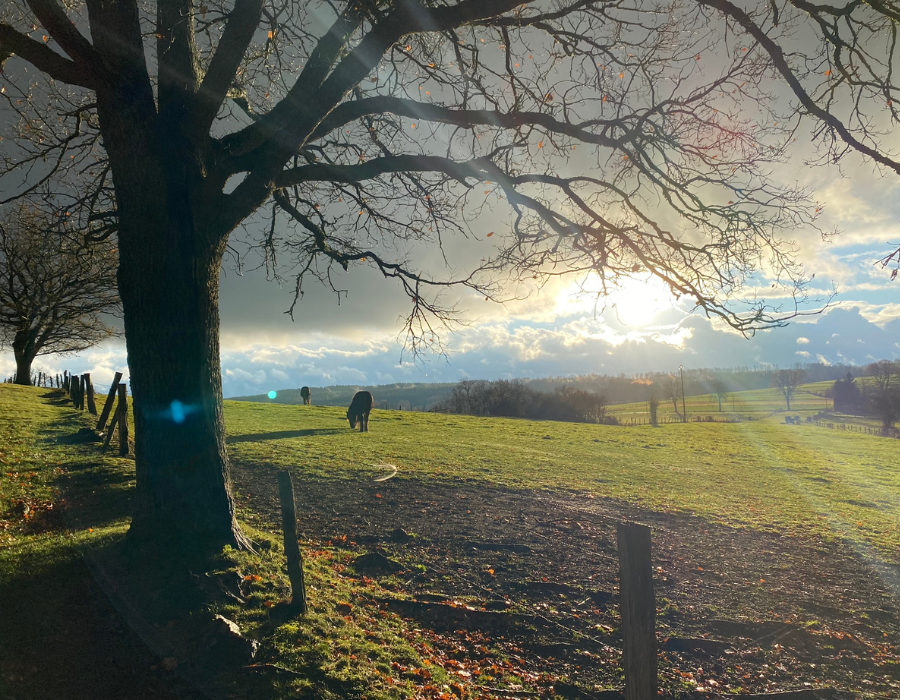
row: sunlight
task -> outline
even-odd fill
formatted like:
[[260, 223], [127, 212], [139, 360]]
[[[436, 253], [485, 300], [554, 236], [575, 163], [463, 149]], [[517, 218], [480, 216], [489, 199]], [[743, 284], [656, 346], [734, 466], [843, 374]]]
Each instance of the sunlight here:
[[566, 287], [560, 294], [558, 299], [562, 308], [564, 302], [570, 311], [574, 308], [584, 308], [585, 313], [596, 313], [630, 327], [643, 327], [648, 325], [662, 312], [675, 307], [675, 300], [667, 286], [657, 278], [653, 277], [640, 279], [632, 278], [623, 278], [615, 286], [611, 286], [609, 295], [605, 299], [598, 296], [599, 282], [593, 277], [585, 283], [574, 283]]

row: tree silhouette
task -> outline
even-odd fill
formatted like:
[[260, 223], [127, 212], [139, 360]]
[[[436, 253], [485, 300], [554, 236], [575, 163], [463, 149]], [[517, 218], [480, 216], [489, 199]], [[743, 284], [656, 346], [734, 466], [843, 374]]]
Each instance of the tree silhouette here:
[[31, 366], [36, 357], [49, 354], [63, 354], [83, 351], [115, 333], [103, 320], [102, 315], [115, 313], [119, 307], [116, 285], [116, 253], [111, 241], [86, 247], [82, 237], [71, 230], [64, 212], [56, 213], [24, 204], [12, 209], [5, 207], [0, 225], [0, 343], [12, 346], [16, 363], [16, 384], [31, 385]]
[[772, 376], [772, 385], [780, 391], [785, 399], [787, 410], [791, 410], [790, 402], [797, 389], [806, 379], [806, 375], [805, 371], [799, 368], [776, 370]]
[[[27, 0], [2, 9], [0, 56], [5, 57], [3, 111], [16, 138], [8, 141], [3, 173], [17, 195], [49, 189], [66, 195], [72, 215], [98, 226], [97, 237], [115, 236], [119, 253], [118, 276], [135, 410], [136, 495], [129, 542], [174, 553], [205, 555], [226, 544], [247, 544], [234, 519], [225, 446], [219, 359], [218, 277], [231, 235], [238, 228], [276, 276], [293, 272], [294, 314], [309, 279], [319, 279], [341, 293], [340, 275], [359, 265], [372, 266], [408, 294], [407, 342], [415, 353], [441, 341], [434, 331], [460, 316], [447, 290], [455, 285], [473, 297], [503, 298], [510, 282], [539, 285], [558, 274], [589, 273], [599, 295], [623, 275], [655, 276], [680, 296], [745, 333], [782, 323], [798, 309], [733, 300], [747, 276], [759, 270], [800, 293], [802, 274], [778, 232], [814, 221], [818, 210], [802, 190], [769, 181], [769, 167], [785, 158], [793, 130], [780, 120], [769, 93], [778, 53], [764, 50], [764, 38], [786, 39], [791, 31], [771, 24], [760, 38], [749, 27], [736, 34], [725, 24], [742, 27], [737, 8], [714, 2], [675, 2], [649, 8], [639, 2], [482, 0], [328, 3], [311, 0], [158, 1], [92, 0], [64, 5], [56, 0]], [[443, 251], [446, 267], [416, 263], [437, 247]], [[458, 256], [457, 241], [486, 252]]]

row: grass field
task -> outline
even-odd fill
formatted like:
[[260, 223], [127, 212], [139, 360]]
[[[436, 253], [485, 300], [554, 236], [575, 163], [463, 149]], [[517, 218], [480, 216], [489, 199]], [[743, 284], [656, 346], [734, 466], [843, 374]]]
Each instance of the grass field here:
[[[402, 477], [434, 479], [471, 479], [517, 487], [581, 489], [662, 510], [691, 512], [733, 525], [800, 532], [813, 531], [894, 552], [900, 544], [900, 474], [896, 468], [896, 440], [830, 430], [812, 425], [786, 426], [780, 416], [743, 423], [699, 423], [619, 427], [387, 411], [374, 411], [368, 434], [349, 434], [342, 410], [328, 407], [276, 406], [226, 401], [230, 455], [243, 463], [272, 465], [302, 473], [337, 476], [360, 471], [378, 473], [378, 464], [396, 464]], [[748, 402], [767, 405], [751, 396]]]
[[[444, 641], [405, 627], [397, 617], [370, 607], [373, 599], [399, 595], [403, 588], [393, 576], [382, 582], [347, 575], [357, 551], [330, 540], [304, 543], [307, 577], [316, 607], [306, 618], [276, 625], [269, 613], [287, 588], [277, 528], [259, 510], [261, 493], [245, 490], [272, 480], [272, 468], [290, 469], [297, 481], [347, 483], [388, 474], [388, 464], [398, 468], [391, 489], [418, 482], [425, 490], [463, 484], [469, 488], [496, 485], [557, 494], [578, 491], [662, 512], [691, 514], [755, 537], [796, 537], [787, 548], [822, 538], [850, 546], [863, 560], [897, 562], [900, 533], [900, 477], [896, 469], [896, 440], [831, 430], [813, 425], [786, 426], [770, 391], [735, 396], [736, 405], [755, 408], [755, 420], [737, 423], [697, 423], [620, 427], [375, 410], [367, 435], [350, 431], [341, 408], [225, 402], [229, 455], [245, 476], [235, 495], [241, 522], [256, 541], [269, 543], [257, 553], [229, 552], [216, 575], [239, 579], [245, 603], [226, 602], [215, 608], [263, 640], [262, 652], [287, 674], [262, 684], [254, 698], [306, 692], [311, 697], [345, 697], [365, 688], [366, 697], [380, 699], [409, 697], [454, 698], [462, 666], [435, 650]], [[0, 385], [0, 595], [18, 606], [0, 606], [0, 646], [17, 651], [0, 660], [0, 697], [21, 695], [27, 678], [28, 698], [61, 697], [79, 683], [99, 696], [181, 698], [136, 638], [124, 641], [107, 603], [98, 602], [90, 573], [124, 537], [133, 479], [132, 461], [101, 454], [96, 444], [72, 444], [68, 438], [87, 422], [86, 416], [49, 397], [46, 390]], [[494, 667], [492, 686], [515, 689], [523, 676]], [[62, 664], [57, 674], [30, 674], [43, 663]], [[783, 565], [793, 581], [791, 563], [770, 564], [767, 580]], [[676, 664], [665, 671], [680, 684], [684, 668]], [[142, 693], [123, 690], [137, 677]], [[309, 679], [328, 678], [328, 693]], [[814, 399], [797, 413], [820, 410]], [[170, 627], [167, 614], [157, 621], [161, 630]], [[86, 651], [72, 655], [70, 643]], [[473, 676], [464, 695], [477, 686]]]
[[[720, 412], [718, 398], [713, 394], [689, 396], [685, 397], [685, 407], [689, 420], [709, 416], [718, 421], [729, 419], [756, 419], [787, 411], [785, 399], [779, 390], [774, 388], [730, 393], [723, 399]], [[832, 402], [824, 393], [833, 386], [833, 382], [820, 382], [799, 386], [791, 401], [791, 413], [805, 417], [832, 408]], [[609, 407], [610, 412], [624, 422], [629, 422], [633, 419], [639, 422], [649, 422], [649, 404], [645, 401], [636, 403], [616, 404]], [[677, 413], [671, 400], [660, 400], [659, 415], [660, 422], [679, 419], [683, 404], [679, 398]]]

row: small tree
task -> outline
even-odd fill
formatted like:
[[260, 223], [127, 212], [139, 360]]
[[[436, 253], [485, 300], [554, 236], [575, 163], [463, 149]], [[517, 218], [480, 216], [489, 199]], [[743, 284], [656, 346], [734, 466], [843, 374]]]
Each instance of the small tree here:
[[900, 387], [896, 386], [891, 386], [884, 389], [873, 392], [869, 398], [869, 405], [872, 412], [881, 422], [881, 434], [886, 436], [892, 433], [894, 424], [900, 417]]
[[875, 391], [884, 391], [897, 383], [900, 378], [900, 367], [898, 363], [887, 360], [881, 360], [870, 364], [866, 368], [866, 376], [871, 378], [870, 385], [872, 385]]
[[886, 360], [881, 360], [866, 366], [866, 374], [870, 379], [866, 389], [869, 410], [881, 421], [881, 430], [883, 435], [889, 435], [892, 431], [894, 424], [900, 416], [900, 368], [897, 363]]
[[660, 400], [658, 396], [658, 388], [656, 384], [651, 384], [649, 392], [648, 408], [650, 416], [651, 425], [654, 427], [658, 427], [658, 412], [660, 404]]
[[853, 414], [862, 412], [864, 401], [862, 394], [851, 373], [849, 371], [844, 379], [835, 380], [832, 390], [833, 406], [836, 412]]
[[795, 368], [776, 371], [773, 376], [772, 381], [773, 386], [780, 390], [786, 401], [787, 411], [791, 411], [791, 399], [799, 386], [805, 381], [806, 375], [805, 371], [799, 368]]
[[0, 345], [10, 345], [16, 358], [16, 384], [31, 385], [31, 366], [36, 356], [80, 352], [115, 334], [103, 321], [102, 314], [114, 312], [120, 307], [116, 289], [116, 250], [108, 240], [85, 249], [81, 240], [68, 229], [64, 212], [58, 215], [23, 204], [8, 214], [7, 223], [0, 222]]
[[718, 401], [718, 408], [719, 412], [722, 412], [722, 402], [727, 400], [728, 394], [727, 387], [724, 381], [720, 377], [716, 377], [712, 383], [713, 392]]
[[680, 413], [678, 404], [681, 397], [681, 388], [679, 382], [673, 375], [669, 375], [663, 380], [661, 385], [663, 394], [666, 399], [672, 401], [673, 405], [673, 409], [676, 414]]

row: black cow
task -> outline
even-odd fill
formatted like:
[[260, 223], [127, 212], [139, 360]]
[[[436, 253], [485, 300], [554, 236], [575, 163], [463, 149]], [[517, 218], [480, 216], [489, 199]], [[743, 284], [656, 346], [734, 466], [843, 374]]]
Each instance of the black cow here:
[[311, 392], [309, 387], [305, 386], [301, 388], [300, 393], [303, 400], [304, 405], [310, 405], [311, 399]]
[[374, 399], [372, 395], [369, 391], [359, 391], [354, 396], [347, 412], [347, 416], [351, 429], [355, 429], [359, 425], [360, 432], [368, 432], [368, 418], [374, 404]]

